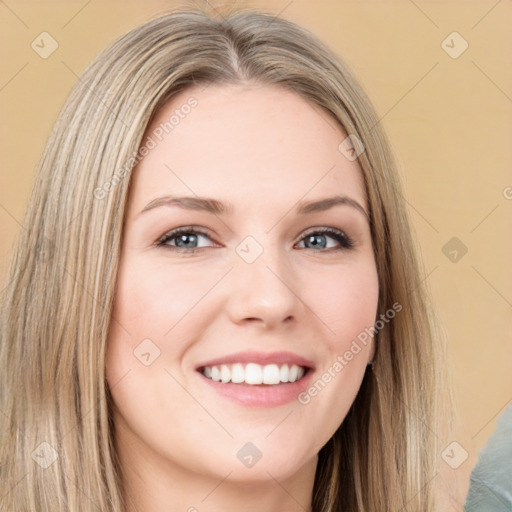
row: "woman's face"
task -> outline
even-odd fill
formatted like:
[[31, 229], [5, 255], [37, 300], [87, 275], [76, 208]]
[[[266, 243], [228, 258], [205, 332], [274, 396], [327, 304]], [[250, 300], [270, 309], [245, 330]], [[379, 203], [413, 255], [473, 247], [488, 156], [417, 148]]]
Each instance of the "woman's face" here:
[[[113, 316], [107, 350], [107, 379], [112, 392], [117, 443], [123, 460], [138, 472], [145, 466], [171, 473], [182, 471], [240, 481], [283, 480], [306, 468], [314, 472], [317, 453], [342, 423], [357, 393], [374, 347], [357, 337], [374, 324], [377, 312], [378, 282], [361, 173], [357, 163], [337, 148], [347, 136], [328, 115], [296, 94], [277, 87], [211, 85], [184, 90], [161, 109], [143, 139], [148, 152], [134, 171], [126, 210], [124, 234]], [[346, 198], [337, 202], [320, 202], [334, 198]]]

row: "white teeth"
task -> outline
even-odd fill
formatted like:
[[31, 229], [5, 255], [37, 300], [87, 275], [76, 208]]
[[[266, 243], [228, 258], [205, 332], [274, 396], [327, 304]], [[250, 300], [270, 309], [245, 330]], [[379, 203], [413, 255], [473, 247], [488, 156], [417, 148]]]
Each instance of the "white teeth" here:
[[[243, 366], [240, 364], [233, 364], [231, 374], [231, 381], [234, 383], [240, 383], [244, 382], [245, 376], [245, 372]], [[205, 370], [208, 368], [206, 366]], [[205, 376], [207, 376], [206, 374], [205, 372]]]
[[223, 364], [219, 366], [204, 367], [202, 370], [204, 376], [215, 381], [225, 383], [245, 383], [253, 385], [265, 384], [268, 385], [276, 385], [281, 383], [294, 382], [301, 379], [304, 375], [305, 369], [294, 364], [292, 365], [285, 364], [281, 365], [275, 364], [262, 365], [251, 363], [244, 365], [239, 362], [234, 364]]
[[215, 381], [220, 381], [221, 379], [221, 374], [219, 369], [217, 366], [213, 366], [211, 369], [211, 379]]
[[281, 367], [280, 372], [280, 380], [285, 383], [289, 381], [289, 369], [287, 364], [285, 364]]
[[230, 381], [231, 379], [231, 372], [227, 365], [222, 365], [220, 370], [221, 378], [221, 382], [223, 382], [225, 383]]
[[245, 369], [245, 381], [246, 383], [255, 385], [263, 383], [262, 366], [252, 363], [248, 363]]
[[279, 368], [277, 364], [273, 364], [264, 366], [263, 371], [263, 384], [280, 384], [280, 372]]

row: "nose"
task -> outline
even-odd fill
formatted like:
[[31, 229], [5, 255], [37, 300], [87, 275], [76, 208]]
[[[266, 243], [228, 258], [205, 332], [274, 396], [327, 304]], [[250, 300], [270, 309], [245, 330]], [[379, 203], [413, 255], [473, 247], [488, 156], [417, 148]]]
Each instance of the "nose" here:
[[283, 262], [279, 262], [277, 258], [266, 258], [262, 256], [252, 263], [241, 261], [237, 262], [236, 268], [232, 276], [232, 285], [228, 307], [230, 318], [235, 324], [252, 323], [270, 329], [275, 328], [282, 324], [291, 323], [304, 314], [304, 306], [296, 290], [293, 289], [294, 280], [291, 271]]

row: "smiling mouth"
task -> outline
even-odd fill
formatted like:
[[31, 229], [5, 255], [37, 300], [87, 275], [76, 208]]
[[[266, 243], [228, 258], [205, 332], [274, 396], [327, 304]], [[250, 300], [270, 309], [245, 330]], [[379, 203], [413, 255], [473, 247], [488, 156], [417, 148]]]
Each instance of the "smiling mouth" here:
[[254, 363], [235, 363], [233, 364], [224, 364], [209, 366], [205, 366], [198, 369], [202, 375], [211, 380], [222, 383], [257, 385], [276, 385], [296, 382], [302, 379], [308, 373], [309, 368], [300, 366], [293, 364], [272, 364], [262, 365]]

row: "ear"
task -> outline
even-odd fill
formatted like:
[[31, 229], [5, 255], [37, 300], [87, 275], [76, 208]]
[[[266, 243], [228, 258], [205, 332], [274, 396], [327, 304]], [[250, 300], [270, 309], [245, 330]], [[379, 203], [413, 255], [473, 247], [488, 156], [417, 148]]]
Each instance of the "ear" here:
[[367, 363], [368, 365], [372, 364], [375, 356], [375, 351], [376, 344], [375, 337], [373, 337], [369, 346], [368, 353]]

